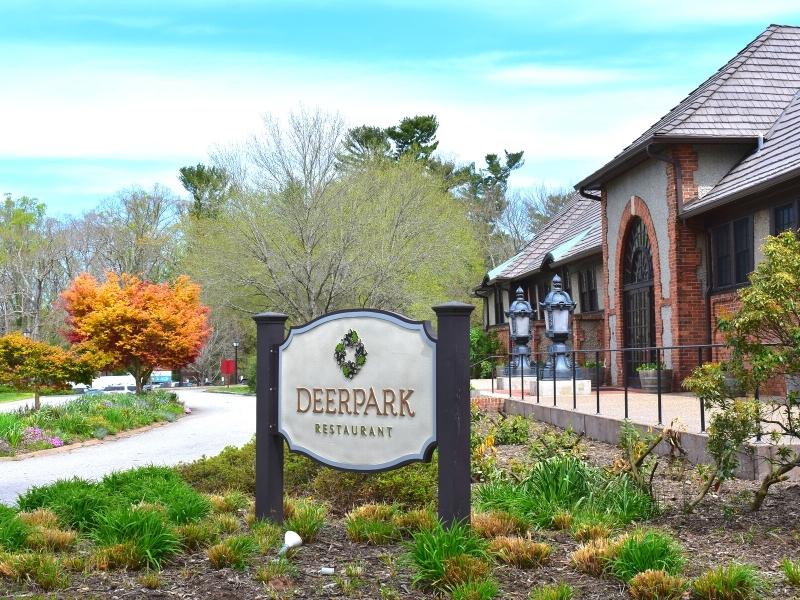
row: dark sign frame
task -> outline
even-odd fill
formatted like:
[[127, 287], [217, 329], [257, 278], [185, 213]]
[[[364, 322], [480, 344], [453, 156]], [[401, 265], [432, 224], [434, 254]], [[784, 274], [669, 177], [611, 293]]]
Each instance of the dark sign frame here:
[[[470, 522], [470, 440], [469, 339], [470, 314], [474, 309], [473, 305], [456, 302], [449, 302], [432, 307], [437, 316], [438, 337], [434, 338], [430, 331], [429, 323], [412, 320], [394, 313], [385, 313], [409, 323], [422, 324], [427, 335], [436, 343], [435, 362], [436, 392], [435, 397], [436, 441], [426, 449], [425, 460], [430, 460], [434, 448], [438, 448], [438, 482], [439, 516], [443, 523]], [[282, 524], [284, 519], [284, 485], [283, 476], [284, 438], [278, 429], [279, 377], [279, 348], [285, 340], [285, 326], [288, 318], [286, 314], [266, 312], [253, 316], [257, 326], [256, 489], [256, 517]], [[381, 470], [401, 468], [401, 463]]]

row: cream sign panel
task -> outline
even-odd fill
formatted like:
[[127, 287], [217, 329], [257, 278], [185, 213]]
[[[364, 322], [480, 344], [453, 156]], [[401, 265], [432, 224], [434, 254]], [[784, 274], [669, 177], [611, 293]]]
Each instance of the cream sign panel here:
[[302, 452], [326, 464], [339, 468], [370, 471], [389, 468], [414, 460], [422, 460], [435, 441], [435, 342], [422, 322], [409, 321], [395, 314], [374, 311], [346, 311], [331, 314], [291, 331], [280, 349], [278, 426], [292, 450]]

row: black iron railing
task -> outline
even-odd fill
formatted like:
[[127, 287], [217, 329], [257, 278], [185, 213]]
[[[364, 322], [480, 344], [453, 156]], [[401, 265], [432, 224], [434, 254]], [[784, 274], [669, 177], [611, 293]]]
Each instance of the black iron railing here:
[[[594, 371], [594, 389], [596, 414], [601, 415], [601, 387], [609, 388], [604, 385], [605, 365], [616, 361], [606, 361], [606, 357], [621, 356], [623, 362], [616, 368], [621, 371], [625, 420], [629, 418], [629, 391], [632, 387], [630, 379], [631, 366], [635, 357], [647, 356], [655, 366], [656, 376], [656, 389], [657, 419], [658, 425], [663, 425], [663, 394], [666, 393], [663, 378], [664, 364], [662, 360], [668, 352], [671, 363], [673, 353], [697, 352], [697, 366], [722, 357], [715, 357], [719, 350], [726, 348], [725, 344], [700, 344], [694, 345], [570, 350], [572, 377], [572, 408], [576, 411], [578, 402], [577, 381]], [[552, 377], [542, 378], [544, 364], [548, 358], [554, 365], [556, 353], [548, 350], [531, 353], [532, 370], [536, 373], [536, 402], [541, 403], [541, 386], [552, 383], [553, 393], [553, 406], [557, 406], [558, 381], [568, 381], [556, 379], [555, 368]], [[495, 379], [507, 380], [509, 398], [513, 397], [512, 380], [520, 379], [521, 398], [525, 400], [525, 373], [520, 369], [511, 369], [506, 365], [493, 367], [491, 389], [495, 393]], [[698, 398], [699, 408], [700, 431], [704, 432], [706, 428], [705, 406], [702, 400]], [[498, 359], [507, 359], [507, 355], [491, 355], [484, 358], [476, 364], [490, 360], [494, 365]], [[682, 369], [686, 370], [686, 360], [681, 360]], [[759, 398], [759, 392], [756, 388], [754, 397]], [[579, 361], [585, 366], [578, 366]], [[760, 433], [756, 439], [761, 439]]]

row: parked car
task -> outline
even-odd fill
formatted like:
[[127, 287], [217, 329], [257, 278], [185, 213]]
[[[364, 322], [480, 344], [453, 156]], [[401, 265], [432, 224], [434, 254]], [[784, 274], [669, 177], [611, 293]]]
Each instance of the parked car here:
[[105, 393], [104, 390], [97, 389], [93, 388], [86, 388], [83, 393], [84, 396], [92, 396], [101, 395]]

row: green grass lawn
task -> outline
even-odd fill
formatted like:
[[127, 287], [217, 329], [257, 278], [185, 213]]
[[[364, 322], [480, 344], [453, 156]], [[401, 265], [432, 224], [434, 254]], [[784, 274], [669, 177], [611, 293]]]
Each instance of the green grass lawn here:
[[34, 398], [32, 394], [28, 392], [2, 391], [0, 391], [0, 403], [16, 401], [19, 400], [30, 399]]
[[206, 391], [216, 393], [222, 393], [242, 395], [254, 395], [250, 391], [247, 385], [234, 385], [229, 387], [223, 386], [208, 387]]

